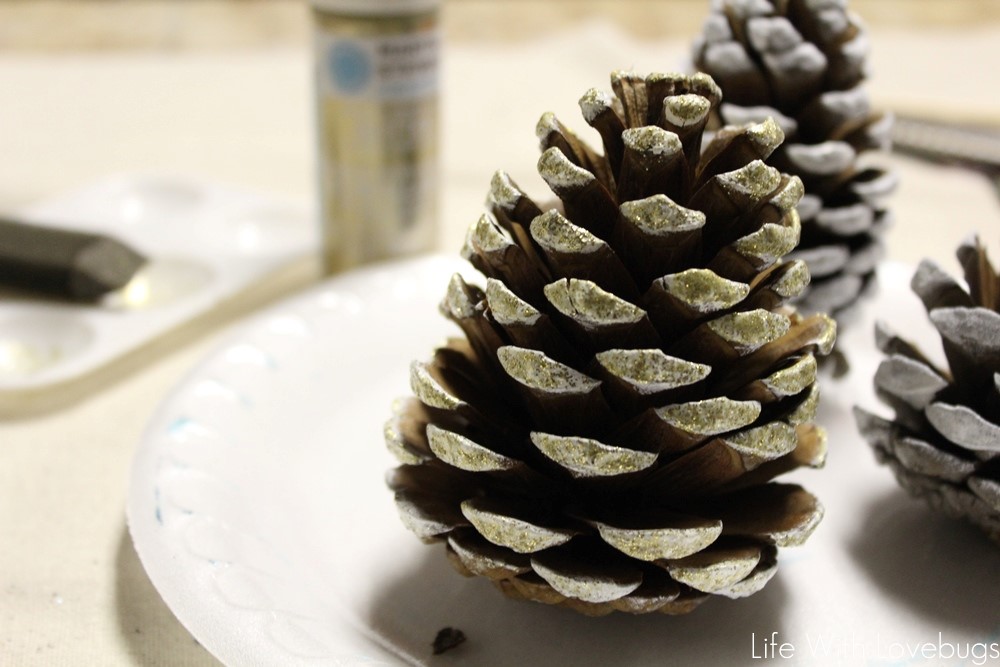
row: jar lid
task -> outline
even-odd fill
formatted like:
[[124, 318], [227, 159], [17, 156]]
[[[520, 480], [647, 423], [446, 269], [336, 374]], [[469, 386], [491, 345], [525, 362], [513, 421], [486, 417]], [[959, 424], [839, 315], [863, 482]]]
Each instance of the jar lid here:
[[422, 13], [436, 9], [441, 5], [441, 0], [310, 0], [313, 8], [325, 11], [362, 16], [390, 16]]

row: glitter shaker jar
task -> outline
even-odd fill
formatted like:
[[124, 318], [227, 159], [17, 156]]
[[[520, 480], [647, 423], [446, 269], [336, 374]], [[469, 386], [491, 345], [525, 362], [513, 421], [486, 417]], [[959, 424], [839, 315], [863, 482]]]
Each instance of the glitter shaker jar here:
[[377, 260], [429, 251], [435, 243], [438, 199], [438, 84], [440, 36], [438, 26], [439, 0], [312, 0], [316, 78], [318, 162], [323, 267], [326, 274]]

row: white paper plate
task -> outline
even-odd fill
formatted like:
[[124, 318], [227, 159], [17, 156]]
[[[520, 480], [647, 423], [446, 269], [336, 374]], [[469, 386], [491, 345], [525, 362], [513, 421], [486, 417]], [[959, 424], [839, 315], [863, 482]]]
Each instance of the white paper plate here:
[[40, 224], [107, 234], [126, 242], [152, 261], [182, 262], [196, 273], [194, 286], [175, 300], [139, 310], [121, 311], [96, 306], [26, 299], [0, 301], [0, 407], [74, 381], [232, 299], [316, 248], [317, 226], [308, 208], [241, 190], [183, 177], [150, 174], [119, 176], [40, 203], [19, 212], [18, 218]]
[[[409, 361], [430, 356], [433, 345], [457, 330], [436, 313], [449, 275], [461, 265], [452, 260], [429, 258], [379, 267], [336, 278], [251, 320], [205, 360], [160, 407], [136, 453], [128, 501], [129, 524], [140, 558], [165, 601], [197, 640], [228, 665], [463, 663], [475, 665], [723, 665], [794, 654], [789, 664], [949, 664], [949, 647], [968, 652], [1000, 643], [1000, 581], [997, 549], [973, 529], [937, 516], [899, 490], [856, 433], [849, 409], [857, 401], [873, 407], [870, 379], [877, 363], [868, 316], [841, 338], [854, 367], [847, 380], [825, 382], [820, 418], [831, 434], [828, 468], [793, 475], [823, 500], [828, 515], [806, 546], [782, 551], [778, 576], [758, 595], [738, 601], [711, 600], [686, 617], [614, 615], [593, 620], [559, 608], [507, 600], [485, 580], [459, 577], [447, 563], [441, 545], [424, 546], [401, 526], [383, 478], [393, 461], [384, 448], [381, 429], [395, 397], [407, 395]], [[882, 274], [882, 291], [871, 308], [919, 339], [933, 340], [917, 301], [908, 292], [909, 270], [891, 265]], [[431, 657], [431, 639], [445, 625], [462, 628], [469, 641], [443, 656]]]

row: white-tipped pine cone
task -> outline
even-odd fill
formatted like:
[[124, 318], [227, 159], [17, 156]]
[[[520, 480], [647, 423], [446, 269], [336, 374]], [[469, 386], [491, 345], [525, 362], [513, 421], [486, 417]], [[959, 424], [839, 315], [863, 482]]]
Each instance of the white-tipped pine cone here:
[[818, 397], [815, 354], [828, 354], [835, 340], [835, 324], [826, 314], [803, 318], [784, 303], [800, 294], [810, 282], [804, 262], [781, 260], [798, 243], [801, 182], [762, 162], [782, 142], [782, 130], [772, 121], [723, 129], [702, 149], [703, 129], [721, 94], [709, 76], [613, 74], [612, 95], [592, 89], [579, 101], [585, 118], [603, 137], [604, 155], [589, 148], [549, 113], [536, 126], [543, 152], [537, 170], [559, 200], [546, 208], [534, 203], [503, 171], [494, 175], [486, 213], [470, 228], [463, 254], [486, 276], [483, 287], [453, 277], [441, 309], [465, 333], [411, 368], [412, 397], [399, 402], [386, 428], [386, 443], [401, 461], [388, 480], [405, 526], [427, 541], [444, 541], [452, 564], [463, 574], [486, 576], [510, 597], [562, 605], [593, 616], [613, 611], [686, 613], [709, 595], [746, 596], [760, 589], [775, 572], [777, 547], [803, 543], [823, 516], [819, 501], [799, 486], [770, 481], [797, 466], [821, 466], [827, 450], [823, 430], [811, 423]]
[[892, 221], [884, 203], [897, 184], [895, 175], [865, 163], [864, 152], [888, 145], [892, 116], [873, 111], [863, 84], [868, 47], [866, 32], [857, 17], [847, 10], [847, 0], [717, 0], [692, 53], [696, 68], [713, 76], [722, 90], [725, 102], [719, 108], [720, 120], [727, 124], [774, 118], [786, 134], [786, 142], [774, 152], [769, 163], [802, 179], [806, 193], [798, 207], [802, 224], [802, 242], [792, 257], [806, 260], [814, 282], [797, 303], [802, 312], [828, 312], [838, 317], [854, 304], [874, 279], [876, 266], [884, 253], [881, 237]]
[[888, 356], [880, 365], [873, 380], [880, 399], [895, 411], [894, 419], [886, 420], [857, 407], [854, 411], [859, 428], [875, 451], [877, 458], [891, 468], [900, 484], [913, 495], [926, 498], [933, 507], [952, 516], [965, 518], [982, 528], [990, 537], [1000, 543], [1000, 279], [988, 260], [984, 249], [974, 238], [962, 244], [957, 254], [964, 269], [967, 289], [961, 286], [932, 261], [923, 261], [912, 279], [912, 288], [924, 303], [931, 321], [941, 336], [949, 369], [938, 368], [917, 349], [880, 324], [876, 332], [877, 345]]

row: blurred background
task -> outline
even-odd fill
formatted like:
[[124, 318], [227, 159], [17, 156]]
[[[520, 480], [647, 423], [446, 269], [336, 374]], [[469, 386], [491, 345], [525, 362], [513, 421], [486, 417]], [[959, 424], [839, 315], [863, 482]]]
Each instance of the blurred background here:
[[[310, 33], [308, 3], [304, 0], [4, 0], [0, 2], [0, 49], [41, 52], [52, 51], [139, 49], [155, 50], [226, 49], [249, 47], [304, 45]], [[444, 0], [443, 25], [446, 39], [458, 42], [490, 41], [513, 42], [535, 38], [558, 27], [594, 18], [614, 21], [638, 39], [685, 38], [697, 32], [705, 13], [706, 0]], [[1000, 3], [995, 0], [853, 0], [850, 6], [874, 28], [888, 26], [900, 28], [930, 28], [969, 27], [1000, 22]]]
[[[0, 107], [0, 154], [17, 158], [0, 161], [0, 209], [18, 208], [111, 174], [148, 170], [183, 173], [313, 202], [315, 181], [312, 74], [309, 68], [312, 25], [308, 0], [0, 0], [0, 90], [15, 91]], [[443, 0], [441, 19], [444, 40], [443, 175], [442, 248], [454, 248], [481, 203], [485, 185], [494, 168], [522, 169], [533, 181], [534, 122], [547, 105], [580, 128], [575, 101], [582, 90], [604, 83], [610, 69], [635, 67], [640, 70], [679, 69], [707, 13], [710, 0]], [[1000, 127], [1000, 110], [994, 95], [1000, 51], [1000, 0], [852, 0], [848, 6], [869, 25], [872, 49], [868, 87], [876, 106], [898, 112]], [[896, 198], [930, 219], [953, 210], [952, 202], [973, 200], [992, 207], [993, 187], [908, 162], [904, 168], [926, 179], [907, 178]], [[978, 222], [965, 220], [958, 230], [926, 224], [922, 244], [894, 244], [893, 258], [914, 263], [934, 249], [949, 248]], [[483, 144], [485, 130], [510, 138], [473, 153], [468, 147]], [[478, 93], [466, 96], [460, 82], [476, 77]], [[518, 72], [503, 66], [513, 55]]]

